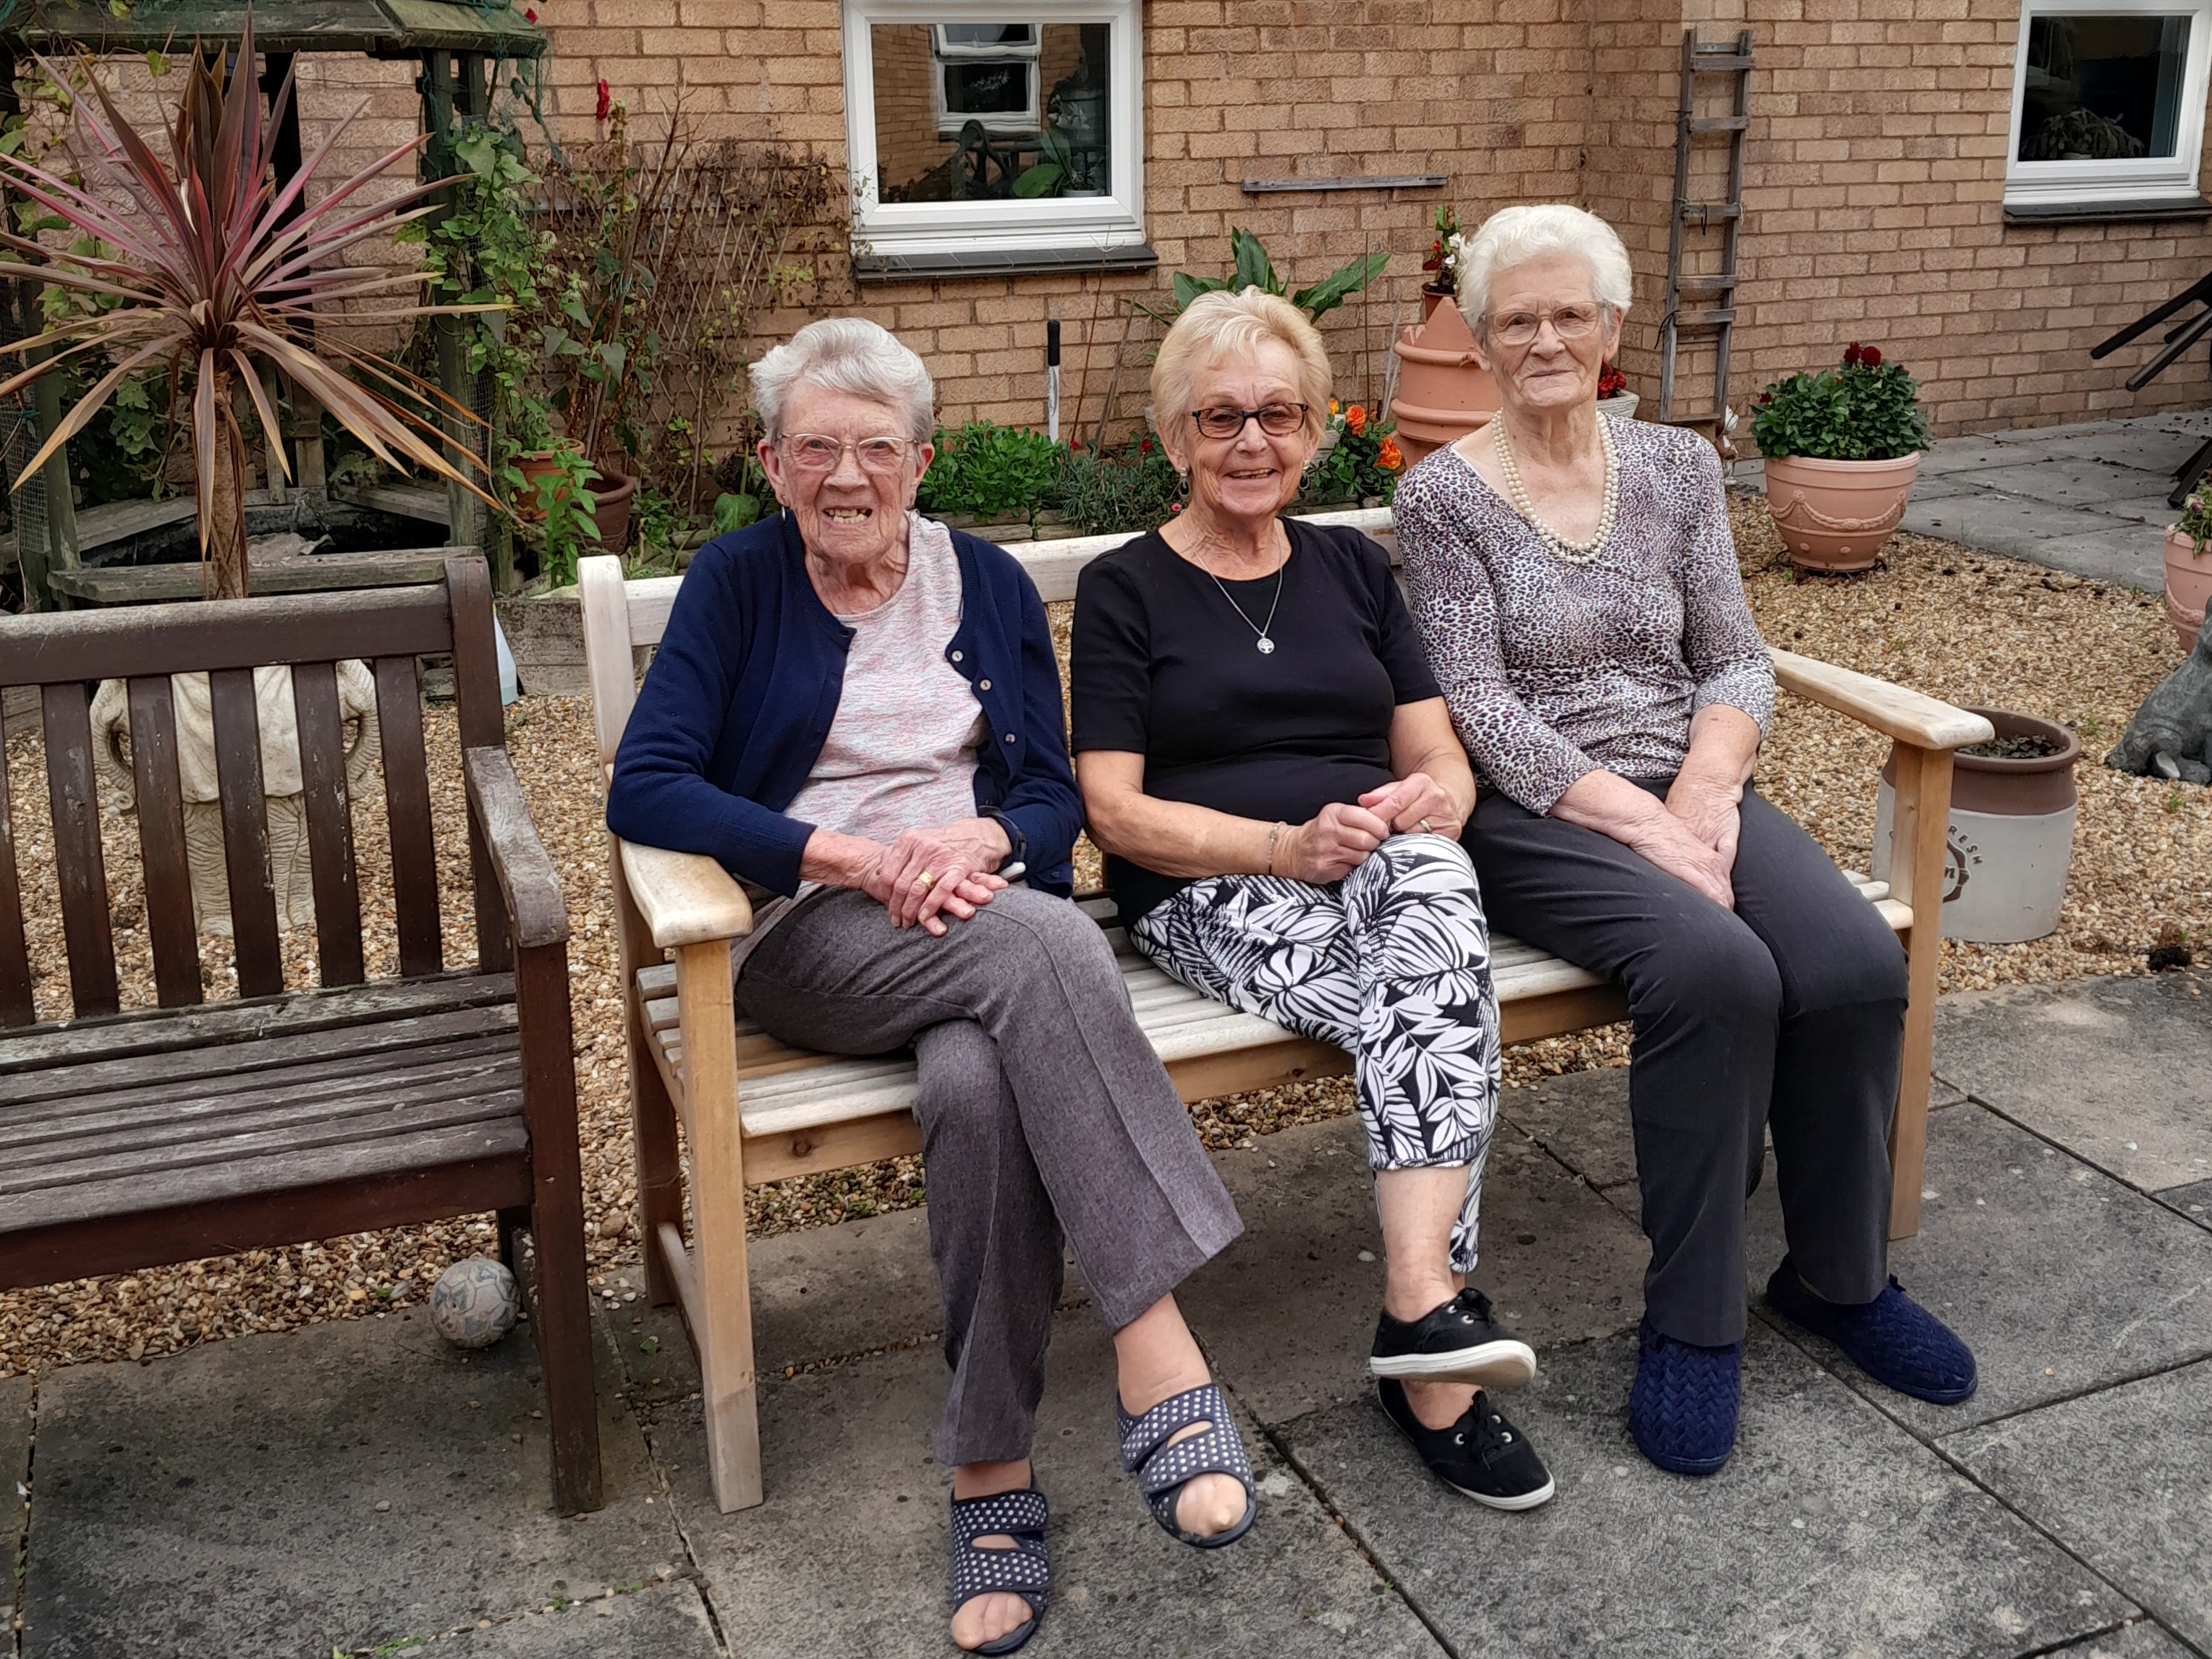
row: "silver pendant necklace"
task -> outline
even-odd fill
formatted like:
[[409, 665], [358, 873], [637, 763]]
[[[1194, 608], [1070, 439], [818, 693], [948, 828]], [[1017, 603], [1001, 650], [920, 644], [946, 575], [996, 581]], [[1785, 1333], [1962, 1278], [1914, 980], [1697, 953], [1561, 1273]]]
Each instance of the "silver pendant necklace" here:
[[1273, 654], [1276, 647], [1270, 632], [1283, 591], [1284, 574], [1288, 561], [1288, 555], [1278, 568], [1276, 589], [1265, 624], [1255, 624], [1217, 576], [1208, 568], [1206, 574], [1247, 626], [1253, 628], [1257, 636], [1256, 649], [1261, 654]]

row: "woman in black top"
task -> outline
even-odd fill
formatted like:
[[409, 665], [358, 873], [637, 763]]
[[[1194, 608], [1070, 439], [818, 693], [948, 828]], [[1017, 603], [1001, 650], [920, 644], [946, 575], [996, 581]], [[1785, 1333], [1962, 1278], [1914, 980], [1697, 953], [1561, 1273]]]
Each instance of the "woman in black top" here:
[[1496, 1108], [1500, 1046], [1486, 927], [1472, 867], [1456, 840], [1475, 800], [1472, 773], [1381, 549], [1358, 533], [1283, 520], [1324, 423], [1330, 372], [1316, 332], [1296, 307], [1255, 289], [1196, 299], [1163, 341], [1152, 380], [1155, 421], [1190, 495], [1178, 518], [1087, 567], [1079, 581], [1073, 641], [1073, 749], [1090, 825], [1133, 941], [1164, 971], [1225, 1003], [1352, 1051], [1388, 1261], [1382, 1315], [1370, 1363], [1384, 1409], [1442, 1479], [1494, 1508], [1533, 1508], [1553, 1491], [1540, 1462], [1482, 1391], [1532, 1376], [1534, 1353], [1493, 1327], [1489, 1302], [1471, 1286], [1480, 1175]]

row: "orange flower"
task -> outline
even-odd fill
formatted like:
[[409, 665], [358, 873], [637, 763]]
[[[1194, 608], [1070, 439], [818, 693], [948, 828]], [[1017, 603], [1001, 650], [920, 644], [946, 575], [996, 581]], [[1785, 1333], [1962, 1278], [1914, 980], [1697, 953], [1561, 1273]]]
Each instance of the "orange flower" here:
[[1341, 412], [1341, 404], [1338, 399], [1331, 398], [1328, 404], [1328, 413], [1333, 416]]
[[1368, 419], [1367, 413], [1363, 405], [1354, 404], [1343, 411], [1347, 429], [1354, 435], [1359, 435], [1364, 430]]
[[1376, 463], [1382, 470], [1393, 472], [1398, 471], [1404, 465], [1404, 458], [1392, 439], [1385, 438], [1377, 453]]

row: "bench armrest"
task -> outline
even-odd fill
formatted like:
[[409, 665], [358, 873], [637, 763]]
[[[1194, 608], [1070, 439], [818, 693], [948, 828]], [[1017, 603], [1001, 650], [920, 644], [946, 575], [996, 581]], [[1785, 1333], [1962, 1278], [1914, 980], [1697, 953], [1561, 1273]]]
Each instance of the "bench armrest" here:
[[511, 920], [515, 947], [523, 951], [565, 943], [569, 936], [568, 917], [555, 866], [537, 831], [511, 759], [503, 748], [486, 744], [465, 750], [465, 781], [469, 807], [478, 825]]
[[741, 937], [750, 933], [753, 921], [750, 902], [735, 880], [714, 858], [617, 842], [623, 878], [656, 946], [665, 949]]
[[1784, 689], [1846, 715], [1899, 743], [1920, 749], [1950, 750], [1994, 738], [1995, 730], [1986, 719], [1928, 696], [1870, 676], [1777, 648], [1769, 648], [1777, 683]]

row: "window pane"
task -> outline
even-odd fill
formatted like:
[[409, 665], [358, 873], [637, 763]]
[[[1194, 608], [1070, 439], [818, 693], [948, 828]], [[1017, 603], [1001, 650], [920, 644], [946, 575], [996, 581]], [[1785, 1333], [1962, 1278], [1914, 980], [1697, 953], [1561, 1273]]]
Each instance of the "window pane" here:
[[1109, 24], [952, 23], [873, 26], [871, 29], [879, 199], [884, 204], [1099, 196], [1111, 193], [1109, 122]]
[[2175, 155], [2191, 21], [2186, 15], [2035, 15], [2030, 22], [2018, 161], [2098, 161]]

